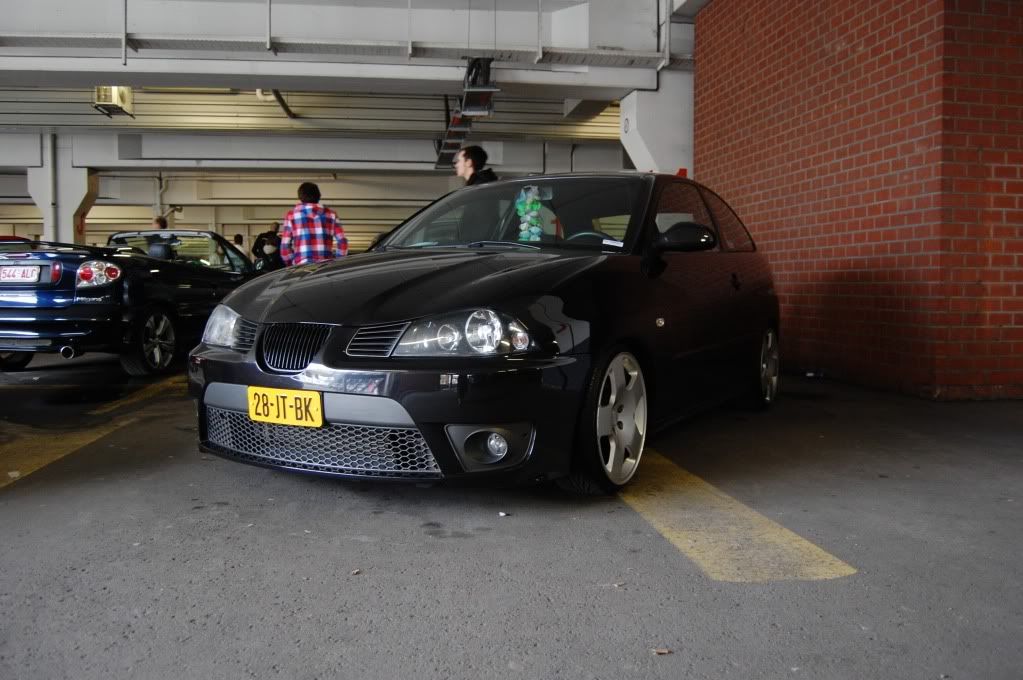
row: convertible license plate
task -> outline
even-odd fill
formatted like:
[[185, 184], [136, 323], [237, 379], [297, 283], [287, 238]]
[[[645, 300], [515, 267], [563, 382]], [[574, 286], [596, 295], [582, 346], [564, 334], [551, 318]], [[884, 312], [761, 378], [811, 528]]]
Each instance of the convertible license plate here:
[[269, 423], [307, 427], [322, 427], [322, 398], [319, 392], [300, 390], [285, 390], [248, 386], [247, 391], [249, 415], [252, 420]]
[[40, 266], [0, 266], [0, 281], [25, 282], [38, 282], [40, 274]]

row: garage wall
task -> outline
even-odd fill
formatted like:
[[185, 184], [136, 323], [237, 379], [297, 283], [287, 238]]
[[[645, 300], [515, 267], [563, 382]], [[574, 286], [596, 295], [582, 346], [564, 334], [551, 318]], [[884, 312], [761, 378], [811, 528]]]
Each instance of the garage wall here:
[[955, 0], [902, 0], [887, 3], [715, 0], [696, 17], [695, 175], [730, 199], [773, 263], [782, 300], [784, 359], [790, 367], [938, 398], [1023, 396], [1023, 278], [1023, 189], [1020, 181], [1023, 74], [1023, 3]]
[[954, 396], [1023, 396], [1023, 2], [1012, 0], [1004, 2], [950, 1], [945, 18], [945, 127], [943, 163], [943, 220], [947, 251], [942, 258], [949, 294], [949, 338], [936, 362], [936, 382]]

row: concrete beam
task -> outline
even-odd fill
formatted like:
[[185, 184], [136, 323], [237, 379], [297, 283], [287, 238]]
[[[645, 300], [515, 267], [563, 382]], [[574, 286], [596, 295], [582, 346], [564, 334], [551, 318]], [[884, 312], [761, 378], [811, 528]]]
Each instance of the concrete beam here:
[[21, 170], [27, 167], [40, 167], [43, 163], [42, 140], [41, 135], [17, 133], [10, 134], [0, 133], [0, 172], [7, 170]]
[[672, 18], [680, 18], [692, 21], [696, 16], [705, 6], [709, 5], [712, 0], [672, 0], [673, 11]]
[[43, 167], [27, 168], [28, 191], [43, 215], [43, 238], [47, 240], [82, 243], [85, 235], [85, 219], [99, 192], [99, 182], [95, 173], [84, 167], [76, 167], [73, 162], [72, 139], [64, 135], [49, 134], [43, 137]]
[[23, 203], [32, 201], [30, 194], [28, 193], [27, 176], [24, 172], [15, 174], [0, 174], [0, 203]]
[[661, 71], [658, 90], [651, 92], [634, 92], [621, 100], [621, 141], [637, 169], [643, 171], [675, 172], [684, 168], [692, 178], [693, 159], [693, 73], [679, 71]]
[[[437, 95], [461, 93], [465, 69], [464, 65], [446, 66], [290, 61], [275, 62], [237, 59], [137, 59], [124, 66], [117, 57], [84, 58], [59, 56], [25, 57], [0, 55], [0, 77], [7, 86], [22, 87], [78, 88], [99, 85], [142, 85], [152, 87], [205, 87], [247, 89], [274, 88], [289, 91]], [[548, 65], [541, 69], [526, 69], [495, 65], [494, 76], [504, 94], [517, 97], [616, 99], [635, 89], [648, 89], [657, 85], [653, 68], [642, 68]]]
[[565, 118], [576, 120], [588, 119], [596, 116], [603, 112], [609, 104], [609, 101], [597, 100], [566, 99], [564, 103], [563, 114]]

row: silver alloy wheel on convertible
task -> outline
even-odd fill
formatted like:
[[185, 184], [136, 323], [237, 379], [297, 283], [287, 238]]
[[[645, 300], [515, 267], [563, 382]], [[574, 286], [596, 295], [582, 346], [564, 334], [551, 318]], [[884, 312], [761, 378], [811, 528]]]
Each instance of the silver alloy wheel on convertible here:
[[610, 362], [602, 379], [596, 412], [596, 435], [602, 466], [609, 481], [616, 485], [624, 485], [632, 478], [638, 468], [644, 446], [647, 427], [647, 396], [644, 378], [638, 360], [629, 352], [619, 352]]
[[768, 328], [763, 337], [760, 355], [760, 385], [762, 404], [769, 405], [775, 400], [778, 391], [780, 367], [780, 353], [776, 334], [773, 328]]
[[173, 359], [176, 348], [176, 338], [173, 323], [165, 313], [157, 311], [148, 317], [143, 328], [142, 347], [142, 352], [146, 362], [152, 370], [161, 370], [167, 367]]

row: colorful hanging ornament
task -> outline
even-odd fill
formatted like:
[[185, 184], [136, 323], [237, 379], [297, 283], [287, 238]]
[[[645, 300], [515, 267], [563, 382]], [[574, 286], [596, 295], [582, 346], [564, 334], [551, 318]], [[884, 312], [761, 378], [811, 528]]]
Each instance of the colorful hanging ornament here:
[[529, 185], [520, 190], [515, 203], [516, 212], [520, 220], [518, 241], [540, 241], [543, 231], [540, 213], [542, 205], [539, 199], [539, 188], [534, 185]]

